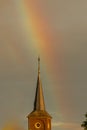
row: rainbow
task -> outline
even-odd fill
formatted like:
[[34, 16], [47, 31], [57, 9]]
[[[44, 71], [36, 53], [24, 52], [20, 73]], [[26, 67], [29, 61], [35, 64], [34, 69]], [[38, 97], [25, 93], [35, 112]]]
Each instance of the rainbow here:
[[[61, 46], [60, 41], [61, 41], [60, 39], [55, 37], [53, 29], [47, 19], [43, 14], [43, 10], [41, 9], [39, 4], [38, 1], [34, 0], [15, 0], [16, 10], [17, 11], [20, 18], [19, 18], [21, 22], [20, 24], [23, 26], [24, 35], [26, 35], [26, 38], [28, 42], [24, 43], [24, 46], [25, 50], [31, 49], [32, 51], [32, 47], [35, 51], [35, 53], [39, 54], [46, 64], [46, 69], [48, 72], [48, 77], [50, 73], [54, 75], [55, 73], [59, 73], [59, 76], [60, 78], [60, 74], [59, 70], [61, 69], [61, 56], [55, 53], [58, 51], [61, 51]], [[21, 52], [20, 48], [15, 45], [14, 46], [15, 49], [14, 51], [15, 54], [15, 50], [19, 53], [20, 52], [21, 54]], [[58, 49], [59, 50], [56, 50], [56, 46], [55, 48], [54, 43], [56, 42]], [[56, 93], [55, 96], [59, 95], [58, 94], [57, 90], [55, 93]], [[55, 78], [59, 78], [58, 77], [54, 77], [54, 79], [55, 81]], [[56, 65], [56, 59], [58, 63]], [[57, 41], [54, 40], [56, 39]], [[20, 59], [20, 56], [19, 57]]]
[[[24, 45], [26, 46], [24, 47], [28, 48], [32, 48], [30, 49], [34, 48], [34, 49], [37, 53], [37, 55], [40, 55], [45, 62], [49, 71], [52, 70], [54, 62], [55, 62], [55, 58], [57, 58], [57, 60], [61, 60], [60, 59], [58, 55], [56, 55], [55, 50], [56, 47], [54, 47], [55, 40], [55, 36], [54, 36], [52, 27], [51, 26], [48, 22], [46, 18], [43, 14], [42, 8], [41, 10], [39, 3], [37, 2], [39, 1], [33, 0], [34, 1], [30, 0], [21, 0], [17, 1], [17, 0], [15, 2], [17, 6], [17, 9], [19, 13], [20, 18], [21, 16], [22, 21], [21, 21], [24, 27], [26, 35], [26, 38], [30, 41]], [[56, 44], [57, 44], [58, 47], [59, 45], [59, 49], [58, 52], [60, 49], [60, 44], [58, 42], [60, 42], [58, 38], [58, 40]], [[54, 67], [55, 69], [57, 68], [55, 67]], [[60, 61], [59, 62], [60, 64]]]
[[[54, 33], [53, 29], [45, 16], [44, 17], [43, 11], [40, 7], [40, 5], [37, 0], [16, 0], [14, 1], [16, 6], [17, 11], [19, 14], [20, 20], [21, 18], [21, 23], [20, 23], [23, 27], [26, 38], [28, 42], [27, 43], [23, 43], [25, 44], [24, 46], [27, 50], [29, 49], [33, 50], [31, 49], [33, 48], [37, 54], [37, 56], [40, 55], [43, 60], [44, 58], [44, 62], [46, 65], [46, 69], [48, 72], [48, 77], [50, 73], [54, 75], [54, 73], [59, 73], [59, 78], [60, 76], [59, 70], [61, 69], [61, 56], [56, 54], [57, 51], [62, 51], [61, 50], [61, 46], [60, 41], [62, 40], [60, 40], [57, 35], [57, 39]], [[56, 50], [55, 44], [54, 43], [56, 42], [58, 49], [59, 50]], [[57, 65], [56, 63], [56, 59], [58, 63]], [[56, 91], [56, 95], [58, 94]], [[54, 79], [55, 81], [55, 76]]]

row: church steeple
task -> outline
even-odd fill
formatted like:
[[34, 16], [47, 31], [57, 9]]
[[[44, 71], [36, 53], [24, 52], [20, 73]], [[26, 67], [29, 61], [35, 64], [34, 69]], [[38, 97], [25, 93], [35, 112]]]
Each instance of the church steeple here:
[[28, 118], [28, 130], [51, 130], [51, 118], [52, 118], [49, 114], [45, 109], [45, 105], [43, 93], [41, 80], [40, 77], [40, 57], [38, 57], [38, 72], [37, 83], [35, 96], [34, 107], [33, 111], [27, 116]]
[[41, 80], [40, 77], [40, 57], [38, 57], [38, 72], [37, 85], [35, 99], [34, 106], [34, 110], [43, 110], [44, 111], [45, 110], [45, 106], [43, 93]]

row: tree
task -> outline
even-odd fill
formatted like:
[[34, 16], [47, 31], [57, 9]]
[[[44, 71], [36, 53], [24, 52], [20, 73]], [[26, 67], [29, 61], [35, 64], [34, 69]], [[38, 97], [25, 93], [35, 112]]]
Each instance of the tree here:
[[81, 127], [85, 128], [83, 129], [86, 130], [87, 130], [87, 112], [85, 115], [86, 120], [85, 118], [85, 121], [82, 122]]

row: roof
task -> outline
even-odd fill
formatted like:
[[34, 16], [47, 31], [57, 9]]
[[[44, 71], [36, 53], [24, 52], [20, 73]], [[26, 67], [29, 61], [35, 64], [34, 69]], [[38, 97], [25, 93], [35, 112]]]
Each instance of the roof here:
[[40, 110], [41, 111], [33, 111], [27, 116], [28, 118], [33, 117], [35, 117], [46, 118], [44, 117], [48, 118], [46, 117], [51, 118], [52, 118], [48, 113], [48, 112]]
[[40, 77], [40, 58], [38, 58], [38, 73], [37, 84], [35, 97], [34, 106], [34, 110], [45, 110], [45, 105], [43, 93], [42, 85]]
[[43, 92], [42, 85], [40, 77], [40, 58], [38, 58], [38, 73], [37, 84], [35, 96], [34, 107], [33, 111], [27, 116], [28, 118], [31, 117], [36, 117], [34, 116], [38, 117], [36, 116], [43, 117], [47, 117], [45, 118], [49, 117], [47, 118], [53, 118], [46, 112], [45, 107], [45, 105]]

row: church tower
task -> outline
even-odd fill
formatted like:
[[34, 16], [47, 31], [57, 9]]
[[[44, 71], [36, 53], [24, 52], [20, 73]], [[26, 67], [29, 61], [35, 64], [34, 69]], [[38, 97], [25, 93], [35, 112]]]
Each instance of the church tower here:
[[51, 118], [52, 118], [47, 112], [45, 108], [44, 96], [43, 95], [42, 85], [40, 77], [40, 58], [38, 58], [38, 72], [37, 83], [35, 97], [34, 106], [33, 110], [28, 116], [28, 130], [51, 130]]

